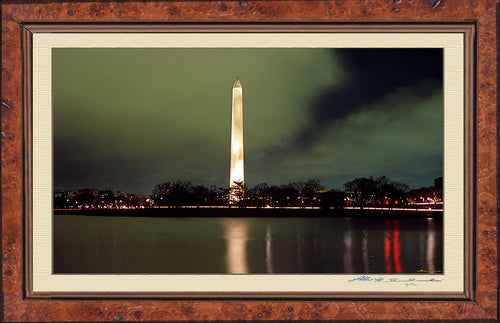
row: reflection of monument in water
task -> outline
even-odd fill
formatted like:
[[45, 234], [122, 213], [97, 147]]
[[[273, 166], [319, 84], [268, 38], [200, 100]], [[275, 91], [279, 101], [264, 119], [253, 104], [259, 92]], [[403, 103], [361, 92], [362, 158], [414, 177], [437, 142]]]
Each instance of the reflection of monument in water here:
[[242, 88], [239, 79], [237, 78], [232, 90], [232, 113], [231, 136], [230, 182], [229, 186], [231, 190], [230, 197], [231, 203], [239, 202], [243, 196], [237, 192], [244, 187], [244, 159], [243, 136], [243, 119], [242, 96]]
[[233, 218], [228, 218], [223, 220], [224, 221], [226, 245], [226, 265], [227, 263], [226, 271], [230, 274], [245, 274], [249, 273], [247, 249], [247, 245], [249, 238], [249, 224], [247, 219]]

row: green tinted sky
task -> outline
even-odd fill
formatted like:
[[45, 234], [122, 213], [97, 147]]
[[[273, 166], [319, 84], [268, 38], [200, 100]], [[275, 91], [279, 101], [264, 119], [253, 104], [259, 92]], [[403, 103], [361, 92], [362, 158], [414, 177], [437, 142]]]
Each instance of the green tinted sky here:
[[343, 183], [356, 177], [384, 175], [413, 187], [430, 186], [435, 177], [442, 176], [443, 135], [442, 50], [394, 50], [268, 49], [53, 49], [54, 187], [70, 189], [87, 187], [128, 191], [143, 194], [150, 193], [156, 184], [167, 181], [188, 180], [195, 184], [228, 186], [231, 107], [231, 89], [237, 75], [243, 87], [245, 155], [245, 179], [250, 187], [262, 182], [280, 184], [316, 178], [329, 188], [341, 188]]

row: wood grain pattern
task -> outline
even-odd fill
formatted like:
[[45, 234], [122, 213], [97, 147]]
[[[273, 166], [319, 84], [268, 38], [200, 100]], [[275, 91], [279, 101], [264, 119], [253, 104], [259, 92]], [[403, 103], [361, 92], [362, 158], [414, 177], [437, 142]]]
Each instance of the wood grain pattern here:
[[[376, 0], [272, 1], [101, 1], [83, 1], [77, 2], [44, 0], [26, 1], [7, 0], [1, 2], [2, 14], [2, 104], [2, 153], [2, 312], [4, 321], [84, 321], [251, 320], [340, 320], [473, 319], [497, 319], [497, 243], [498, 189], [497, 62], [497, 0]], [[398, 22], [475, 21], [478, 27], [477, 48], [477, 109], [475, 126], [477, 131], [476, 154], [476, 222], [475, 233], [476, 289], [473, 299], [469, 301], [369, 301], [347, 300], [343, 301], [213, 300], [36, 300], [23, 298], [23, 151], [23, 92], [21, 24], [43, 22], [225, 22], [231, 21], [268, 22], [284, 21], [303, 22], [317, 21], [328, 22], [364, 21], [371, 22]]]

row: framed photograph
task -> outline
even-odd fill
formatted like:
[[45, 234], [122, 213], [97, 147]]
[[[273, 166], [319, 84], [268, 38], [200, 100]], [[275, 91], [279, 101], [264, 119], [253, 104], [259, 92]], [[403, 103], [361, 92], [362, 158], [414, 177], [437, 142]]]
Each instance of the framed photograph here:
[[[2, 247], [4, 321], [71, 320], [197, 320], [314, 319], [333, 320], [497, 318], [496, 72], [495, 1], [482, 1], [480, 14], [469, 3], [456, 7], [438, 2], [349, 4], [284, 1], [241, 2], [35, 3], [2, 2], [3, 69], [2, 76]], [[285, 8], [295, 8], [300, 15], [285, 13]]]

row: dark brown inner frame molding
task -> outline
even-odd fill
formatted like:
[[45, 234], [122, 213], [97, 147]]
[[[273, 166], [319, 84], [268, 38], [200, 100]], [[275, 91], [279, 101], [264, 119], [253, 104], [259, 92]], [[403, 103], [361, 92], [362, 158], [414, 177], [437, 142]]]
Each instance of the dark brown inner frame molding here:
[[[388, 1], [378, 0], [354, 2], [334, 1], [217, 1], [141, 1], [128, 3], [105, 1], [58, 2], [48, 1], [7, 1], [2, 2], [2, 283], [2, 318], [7, 321], [47, 321], [76, 320], [80, 321], [145, 320], [188, 320], [321, 319], [325, 320], [394, 319], [480, 319], [495, 320], [497, 316], [497, 197], [497, 168], [496, 61], [496, 27], [497, 1], [457, 1], [453, 3], [438, 1]], [[86, 28], [91, 32], [127, 32], [141, 28], [146, 32], [161, 32], [162, 28], [187, 32], [211, 29], [264, 32], [268, 30], [279, 32], [330, 31], [334, 28], [347, 31], [368, 26], [363, 24], [348, 24], [354, 20], [373, 24], [371, 32], [396, 26], [404, 32], [429, 32], [461, 29], [467, 35], [466, 52], [466, 123], [466, 178], [465, 269], [465, 291], [459, 295], [441, 294], [373, 294], [283, 295], [255, 294], [251, 300], [248, 294], [230, 296], [235, 298], [221, 300], [218, 294], [183, 294], [181, 299], [158, 299], [169, 295], [148, 293], [120, 294], [53, 293], [48, 295], [32, 293], [30, 277], [30, 185], [30, 127], [30, 76], [29, 37], [31, 32], [78, 32]], [[273, 25], [256, 24], [259, 20]], [[97, 21], [107, 24], [91, 24]], [[87, 299], [97, 296], [101, 299]]]
[[[475, 24], [465, 23], [463, 24], [434, 24], [430, 25], [416, 24], [341, 24], [337, 25], [313, 24], [239, 24], [227, 25], [221, 24], [199, 25], [160, 24], [150, 25], [137, 24], [133, 25], [119, 25], [115, 24], [103, 25], [92, 24], [80, 25], [29, 24], [23, 26], [24, 62], [24, 77], [25, 165], [25, 256], [26, 298], [77, 298], [81, 297], [114, 298], [187, 298], [191, 299], [202, 298], [302, 298], [369, 299], [373, 298], [400, 299], [470, 299], [473, 292], [473, 268], [472, 249], [474, 216], [473, 203], [473, 158], [474, 153], [473, 124], [475, 107], [473, 91], [474, 77], [474, 50]], [[32, 96], [32, 65], [32, 33], [50, 33], [89, 33], [145, 33], [149, 32], [162, 33], [229, 33], [246, 32], [269, 33], [300, 33], [304, 32], [313, 33], [458, 33], [464, 34], [464, 78], [465, 156], [465, 198], [464, 215], [465, 219], [464, 256], [464, 293], [443, 292], [400, 292], [394, 293], [367, 291], [363, 292], [186, 292], [84, 292], [41, 292], [33, 291], [32, 263], [33, 259], [32, 244], [33, 229], [32, 224], [32, 154], [31, 150], [32, 136], [31, 126]]]

